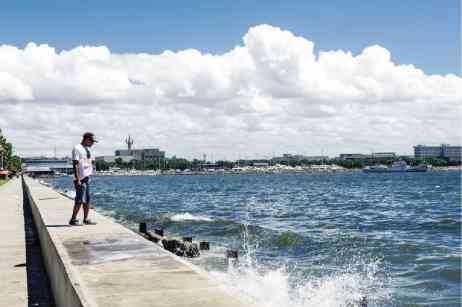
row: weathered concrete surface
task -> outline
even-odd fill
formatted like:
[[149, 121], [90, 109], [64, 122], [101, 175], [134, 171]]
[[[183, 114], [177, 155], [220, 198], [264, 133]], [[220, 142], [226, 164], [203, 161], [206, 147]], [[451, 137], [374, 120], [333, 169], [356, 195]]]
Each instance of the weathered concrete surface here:
[[12, 179], [7, 183], [0, 187], [0, 208], [1, 212], [0, 233], [0, 270], [1, 274], [0, 283], [0, 306], [28, 306], [27, 277], [25, 239], [22, 195], [21, 182], [17, 179]]
[[92, 210], [91, 217], [98, 225], [75, 227], [68, 227], [67, 223], [72, 210], [73, 202], [49, 188], [29, 178], [25, 180], [39, 231], [43, 251], [57, 306], [175, 306], [230, 307], [251, 306], [248, 303], [227, 293], [226, 289], [210, 278], [205, 272], [118, 224], [113, 222]]

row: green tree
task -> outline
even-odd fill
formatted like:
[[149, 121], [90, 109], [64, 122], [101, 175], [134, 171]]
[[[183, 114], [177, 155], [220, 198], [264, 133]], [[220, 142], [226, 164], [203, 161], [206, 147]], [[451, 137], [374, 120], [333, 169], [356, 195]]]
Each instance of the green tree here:
[[3, 158], [3, 168], [11, 171], [14, 172], [21, 170], [21, 161], [19, 157], [17, 156], [13, 156], [13, 145], [7, 141], [7, 139], [3, 136], [2, 131], [0, 128], [0, 149], [1, 153], [0, 154]]
[[103, 160], [98, 160], [95, 162], [96, 170], [98, 171], [102, 171], [109, 170], [110, 166], [110, 163]]
[[122, 158], [119, 157], [115, 159], [115, 163], [116, 167], [121, 168], [123, 168], [123, 162]]

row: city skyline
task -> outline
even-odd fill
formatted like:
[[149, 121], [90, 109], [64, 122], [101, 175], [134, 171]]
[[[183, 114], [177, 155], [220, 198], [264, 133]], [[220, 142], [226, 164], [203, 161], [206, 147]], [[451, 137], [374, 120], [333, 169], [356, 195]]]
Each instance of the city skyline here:
[[[263, 153], [237, 153], [235, 157], [229, 156], [228, 157], [216, 158], [213, 152], [207, 152], [197, 153], [188, 158], [191, 160], [203, 160], [211, 162], [223, 160], [226, 161], [249, 160], [262, 160], [281, 159], [287, 156], [291, 156], [297, 158], [312, 158], [316, 157], [330, 159], [342, 159], [342, 156], [356, 155], [375, 157], [415, 157], [416, 148], [428, 147], [439, 148], [442, 146], [457, 147], [461, 148], [461, 144], [416, 144], [412, 149], [412, 154], [388, 151], [354, 152], [339, 152], [333, 155], [323, 155], [325, 154], [314, 155], [307, 152], [299, 152]], [[133, 138], [129, 148], [116, 148], [110, 153], [101, 154], [94, 150], [94, 155], [101, 158], [116, 157], [121, 156], [126, 157], [129, 151], [140, 152], [146, 150], [153, 151], [151, 150], [159, 151], [168, 159], [173, 157], [180, 158], [187, 158], [182, 156], [178, 156], [173, 153], [169, 154], [162, 150], [162, 148], [157, 148], [154, 146], [149, 146], [149, 148], [132, 147], [133, 143]], [[71, 158], [69, 154], [58, 155], [55, 147], [53, 148], [53, 154], [37, 155], [32, 155], [22, 158], [42, 158], [51, 159], [55, 158], [60, 159], [69, 159]]]
[[[419, 144], [461, 144], [462, 82], [460, 74], [460, 2], [451, 0], [440, 4], [395, 1], [362, 5], [357, 8], [334, 1], [328, 4], [294, 2], [286, 8], [271, 1], [253, 16], [242, 3], [203, 3], [214, 8], [214, 13], [176, 2], [154, 8], [145, 3], [131, 9], [118, 2], [111, 6], [106, 2], [92, 4], [84, 1], [80, 4], [32, 5], [27, 8], [3, 4], [0, 19], [14, 27], [2, 27], [0, 46], [0, 129], [15, 146], [15, 152], [22, 156], [52, 154], [56, 145], [57, 155], [66, 155], [85, 131], [93, 131], [100, 140], [95, 149], [99, 155], [112, 154], [113, 148], [123, 148], [123, 136], [135, 135], [137, 148], [158, 147], [170, 154], [190, 159], [213, 153], [215, 159], [235, 160], [238, 156], [275, 155], [286, 153], [333, 156], [343, 153], [392, 151], [402, 154], [412, 154], [413, 146]], [[231, 15], [242, 16], [242, 20], [229, 18], [229, 7], [235, 9]], [[108, 30], [111, 26], [120, 31], [119, 36]], [[92, 13], [79, 16], [85, 8]], [[151, 18], [166, 13], [163, 19]], [[208, 25], [217, 24], [213, 32]], [[183, 12], [177, 17], [171, 12]], [[201, 24], [195, 18], [202, 15]]]

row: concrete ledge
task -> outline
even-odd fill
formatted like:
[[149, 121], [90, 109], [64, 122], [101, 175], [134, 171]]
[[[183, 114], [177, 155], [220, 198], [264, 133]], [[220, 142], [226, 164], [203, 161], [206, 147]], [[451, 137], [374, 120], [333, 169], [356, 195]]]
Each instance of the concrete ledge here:
[[44, 186], [29, 178], [25, 178], [23, 183], [31, 204], [35, 223], [38, 230], [46, 267], [57, 306], [172, 306], [231, 307], [250, 306], [249, 302], [231, 295], [225, 288], [210, 278], [206, 272], [150, 242], [135, 233], [92, 210], [91, 217], [99, 224], [90, 226], [76, 227], [69, 227], [67, 223], [72, 212], [73, 202], [50, 188]]
[[43, 259], [50, 282], [55, 302], [57, 306], [97, 306], [87, 301], [85, 296], [85, 292], [82, 288], [78, 280], [78, 275], [74, 273], [62, 245], [53, 241], [58, 239], [58, 235], [48, 231], [48, 226], [51, 224], [46, 223], [46, 219], [40, 211], [39, 206], [43, 201], [50, 199], [55, 199], [59, 200], [63, 196], [57, 197], [54, 191], [39, 184], [38, 182], [28, 178], [23, 178], [23, 187], [29, 200], [35, 225], [37, 230], [44, 259]]

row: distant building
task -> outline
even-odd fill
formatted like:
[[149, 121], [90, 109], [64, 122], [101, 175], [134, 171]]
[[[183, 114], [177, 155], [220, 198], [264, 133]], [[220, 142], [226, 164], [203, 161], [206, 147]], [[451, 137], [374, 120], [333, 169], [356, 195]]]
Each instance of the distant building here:
[[23, 168], [24, 172], [33, 175], [49, 175], [61, 173], [66, 174], [72, 174], [73, 170], [72, 161], [65, 159], [64, 160], [60, 159], [54, 159], [42, 158], [36, 159], [32, 158], [23, 160]]
[[447, 144], [443, 144], [442, 146], [441, 144], [442, 152], [442, 157], [448, 159], [448, 161], [454, 162], [458, 162], [460, 163], [462, 159], [461, 158], [461, 150], [462, 146], [451, 146]]
[[109, 163], [115, 163], [115, 160], [119, 158], [123, 159], [122, 160], [122, 162], [129, 162], [135, 159], [134, 158], [133, 156], [120, 155], [118, 156], [98, 156], [94, 159], [97, 161], [103, 161]]
[[355, 153], [351, 153], [353, 154], [341, 154], [339, 155], [339, 159], [344, 160], [351, 160], [362, 159], [369, 158], [372, 156], [363, 154]]
[[272, 161], [279, 162], [291, 160], [296, 160], [300, 161], [304, 160], [309, 161], [322, 161], [327, 160], [330, 158], [327, 156], [312, 156], [298, 155], [286, 154], [288, 153], [284, 154], [283, 153], [282, 157], [274, 157], [273, 156]]
[[420, 145], [414, 146], [414, 158], [441, 158], [446, 159], [451, 162], [456, 162], [461, 163], [461, 146], [452, 146], [448, 144], [443, 144], [439, 146], [434, 146]]
[[314, 161], [322, 161], [329, 160], [329, 157], [327, 156], [303, 156], [303, 159], [301, 160]]
[[149, 161], [161, 159], [165, 159], [165, 152], [161, 151], [157, 148], [146, 148], [148, 149], [132, 150], [132, 154], [135, 158], [136, 160]]
[[116, 150], [115, 152], [115, 156], [130, 156], [130, 151], [132, 150]]
[[[125, 141], [127, 145], [127, 149], [120, 149], [115, 151], [115, 155], [113, 157], [114, 162], [116, 158], [121, 157], [125, 161], [131, 160], [146, 161], [154, 161], [165, 158], [165, 151], [162, 151], [157, 148], [133, 149], [132, 148], [134, 141], [132, 137], [128, 136]], [[105, 156], [103, 160], [112, 160], [112, 156]]]
[[121, 150], [117, 150], [115, 151], [115, 155], [116, 157], [123, 156], [132, 156], [132, 159], [136, 160], [145, 161], [149, 161], [166, 158], [165, 157], [165, 152], [161, 151], [157, 148], [150, 148], [146, 149], [141, 149]]
[[372, 153], [372, 158], [396, 158], [397, 156], [395, 152], [375, 152], [377, 153]]

